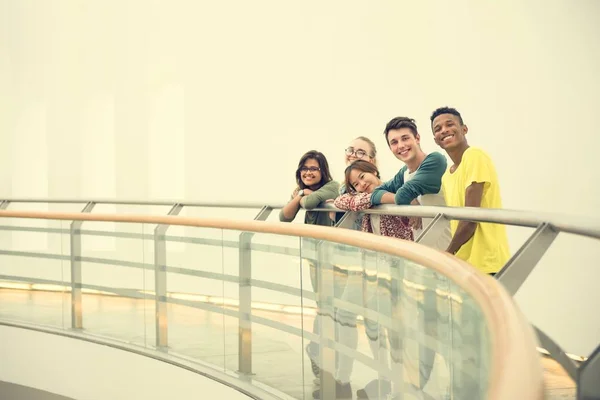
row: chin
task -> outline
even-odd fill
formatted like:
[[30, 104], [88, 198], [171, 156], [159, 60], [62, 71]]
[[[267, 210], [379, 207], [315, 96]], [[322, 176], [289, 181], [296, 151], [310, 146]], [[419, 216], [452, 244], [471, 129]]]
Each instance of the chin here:
[[445, 150], [451, 150], [459, 146], [458, 145], [457, 143], [450, 143], [448, 144], [444, 147], [442, 148]]

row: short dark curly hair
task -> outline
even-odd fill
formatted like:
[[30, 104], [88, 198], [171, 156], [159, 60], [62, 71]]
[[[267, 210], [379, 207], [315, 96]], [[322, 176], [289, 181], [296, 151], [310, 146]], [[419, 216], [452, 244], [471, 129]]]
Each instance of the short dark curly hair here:
[[464, 123], [461, 114], [454, 108], [449, 107], [445, 106], [447, 107], [442, 107], [438, 108], [434, 111], [433, 112], [430, 118], [431, 124], [433, 128], [433, 123], [434, 119], [440, 115], [445, 114], [451, 114], [457, 116], [461, 125], [465, 124]]
[[417, 126], [416, 125], [415, 120], [407, 117], [395, 117], [387, 123], [386, 128], [385, 126], [384, 134], [386, 138], [386, 142], [388, 141], [388, 137], [389, 131], [394, 130], [405, 128], [409, 129], [413, 134], [416, 137], [418, 134]]

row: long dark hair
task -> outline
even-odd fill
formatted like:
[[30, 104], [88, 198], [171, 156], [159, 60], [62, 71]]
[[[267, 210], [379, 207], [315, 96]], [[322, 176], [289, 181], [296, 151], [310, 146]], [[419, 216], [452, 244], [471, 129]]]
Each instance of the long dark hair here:
[[321, 175], [321, 179], [319, 183], [319, 188], [320, 188], [327, 183], [332, 180], [327, 160], [324, 154], [316, 150], [312, 150], [305, 153], [301, 158], [298, 164], [296, 172], [296, 181], [300, 189], [309, 188], [302, 182], [301, 175], [301, 169], [304, 165], [307, 160], [312, 159], [317, 161], [319, 165]]
[[369, 162], [362, 160], [356, 160], [348, 166], [345, 170], [345, 183], [346, 187], [352, 192], [356, 192], [356, 190], [350, 181], [350, 175], [351, 171], [355, 169], [362, 172], [370, 173], [374, 174], [377, 178], [381, 178], [379, 172], [376, 166]]

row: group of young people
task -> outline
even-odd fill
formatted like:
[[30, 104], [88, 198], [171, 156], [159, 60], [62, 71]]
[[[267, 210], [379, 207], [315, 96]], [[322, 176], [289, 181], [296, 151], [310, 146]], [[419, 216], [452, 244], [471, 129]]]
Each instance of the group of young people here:
[[[301, 208], [306, 209], [304, 223], [328, 226], [335, 226], [335, 217], [332, 213], [311, 211], [325, 202], [332, 202], [339, 209], [359, 212], [379, 204], [421, 205], [465, 207], [502, 208], [498, 178], [495, 167], [489, 155], [482, 149], [469, 146], [467, 139], [468, 128], [459, 112], [455, 108], [442, 107], [435, 110], [430, 117], [431, 130], [436, 144], [446, 152], [452, 162], [449, 167], [446, 157], [438, 151], [426, 152], [420, 146], [420, 135], [414, 120], [407, 117], [397, 117], [388, 122], [384, 130], [384, 136], [391, 153], [404, 164], [395, 176], [384, 182], [377, 169], [377, 150], [373, 141], [363, 136], [354, 139], [345, 150], [347, 168], [344, 173], [344, 181], [341, 185], [332, 178], [326, 157], [316, 150], [309, 151], [301, 157], [296, 173], [297, 186], [288, 202], [280, 212], [280, 221], [292, 222]], [[495, 275], [509, 259], [508, 241], [504, 225], [455, 220], [446, 222], [444, 233], [438, 239], [434, 247], [466, 261], [485, 274]], [[402, 216], [359, 213], [353, 229], [413, 241], [431, 220]], [[351, 360], [337, 363], [342, 371], [336, 371], [336, 377], [338, 398], [351, 398], [352, 392], [349, 382], [348, 362], [351, 370]], [[338, 339], [347, 341], [345, 345], [356, 348], [357, 338], [351, 333]], [[320, 370], [313, 360], [313, 371], [317, 376]], [[307, 348], [311, 360], [315, 359], [315, 352]], [[313, 394], [319, 399], [318, 390]]]

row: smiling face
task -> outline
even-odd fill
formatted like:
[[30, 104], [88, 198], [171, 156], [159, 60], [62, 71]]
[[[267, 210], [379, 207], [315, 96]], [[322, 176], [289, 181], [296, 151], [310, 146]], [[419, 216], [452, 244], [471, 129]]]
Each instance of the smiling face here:
[[349, 183], [353, 186], [356, 191], [360, 193], [372, 193], [374, 189], [381, 184], [380, 179], [374, 174], [370, 172], [365, 172], [358, 169], [352, 169], [349, 174], [348, 179]]
[[388, 132], [387, 137], [390, 149], [397, 158], [405, 163], [409, 163], [416, 158], [420, 151], [421, 151], [419, 146], [420, 142], [420, 137], [417, 133], [416, 135], [408, 128], [401, 128], [399, 129], [393, 129]]
[[461, 123], [457, 115], [450, 114], [439, 114], [432, 122], [432, 128], [435, 142], [443, 149], [447, 151], [450, 151], [456, 148], [463, 146], [466, 141], [465, 135], [467, 134], [468, 130], [467, 126]]
[[353, 162], [357, 160], [362, 160], [367, 161], [373, 163], [374, 160], [373, 155], [374, 151], [371, 145], [363, 139], [358, 138], [353, 140], [345, 150], [345, 159], [346, 165], [350, 165]]
[[313, 187], [319, 184], [322, 178], [322, 176], [319, 164], [317, 160], [312, 158], [308, 158], [304, 163], [300, 170], [300, 176], [302, 183], [308, 187]]

